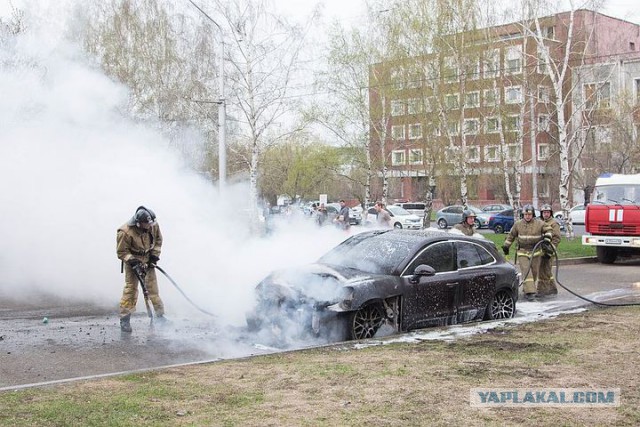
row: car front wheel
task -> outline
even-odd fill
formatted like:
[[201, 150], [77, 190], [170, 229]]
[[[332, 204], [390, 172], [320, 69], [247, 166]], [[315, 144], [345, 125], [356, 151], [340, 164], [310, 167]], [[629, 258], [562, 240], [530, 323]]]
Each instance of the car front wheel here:
[[442, 229], [446, 229], [448, 225], [446, 220], [443, 218], [442, 218], [437, 221], [438, 227]]
[[394, 228], [397, 229], [402, 229], [403, 227], [401, 223], [397, 222], [394, 224]]
[[374, 336], [382, 324], [384, 319], [382, 307], [378, 304], [369, 304], [352, 313], [349, 319], [349, 334], [351, 339], [355, 339], [357, 340], [370, 338]]
[[496, 293], [487, 307], [485, 315], [485, 320], [505, 319], [514, 317], [516, 308], [516, 303], [511, 292], [507, 290], [501, 290]]

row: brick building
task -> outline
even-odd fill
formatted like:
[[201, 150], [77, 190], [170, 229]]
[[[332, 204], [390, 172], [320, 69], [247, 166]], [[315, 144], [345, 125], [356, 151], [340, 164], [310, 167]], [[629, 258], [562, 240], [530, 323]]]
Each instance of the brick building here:
[[[447, 36], [441, 46], [433, 46], [432, 53], [407, 60], [374, 64], [370, 69], [370, 107], [371, 129], [370, 153], [378, 174], [372, 185], [372, 197], [379, 198], [382, 192], [382, 175], [389, 179], [388, 199], [423, 200], [429, 186], [435, 186], [437, 203], [448, 204], [460, 200], [461, 176], [467, 176], [468, 199], [478, 204], [494, 201], [506, 201], [505, 175], [513, 189], [515, 167], [522, 171], [521, 201], [558, 201], [559, 172], [557, 111], [553, 87], [547, 69], [564, 58], [569, 32], [570, 13], [566, 12], [541, 18], [537, 27], [532, 23], [514, 23]], [[569, 131], [584, 135], [574, 140], [589, 143], [582, 123], [580, 130], [575, 118], [577, 95], [582, 96], [581, 105], [606, 96], [606, 85], [577, 87], [572, 70], [581, 70], [581, 80], [589, 80], [589, 70], [618, 58], [637, 58], [636, 49], [640, 50], [640, 26], [588, 10], [576, 10], [574, 16], [569, 62], [570, 68], [563, 79], [566, 101], [564, 113], [570, 124]], [[572, 184], [572, 204], [578, 201], [592, 174], [576, 173], [581, 178]], [[578, 156], [591, 150], [575, 149], [573, 144], [569, 156]], [[553, 59], [549, 64], [544, 59], [544, 49]], [[592, 162], [588, 167], [596, 174], [598, 166]], [[584, 165], [577, 160], [578, 170]]]

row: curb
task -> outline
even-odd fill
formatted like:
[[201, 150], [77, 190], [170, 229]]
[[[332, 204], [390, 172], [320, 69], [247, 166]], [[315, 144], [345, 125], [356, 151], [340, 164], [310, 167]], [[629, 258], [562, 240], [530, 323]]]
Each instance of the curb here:
[[575, 265], [579, 264], [596, 263], [598, 262], [597, 257], [580, 257], [578, 258], [572, 258], [558, 259], [558, 265]]

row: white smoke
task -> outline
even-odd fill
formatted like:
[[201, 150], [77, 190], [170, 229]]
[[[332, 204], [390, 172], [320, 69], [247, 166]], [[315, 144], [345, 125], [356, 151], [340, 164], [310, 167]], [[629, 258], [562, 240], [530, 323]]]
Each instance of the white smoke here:
[[[140, 124], [126, 117], [127, 88], [113, 81], [94, 66], [77, 45], [67, 40], [68, 28], [63, 16], [73, 16], [55, 1], [31, 20], [29, 30], [0, 49], [0, 270], [0, 297], [21, 301], [43, 294], [64, 299], [69, 305], [89, 302], [116, 310], [124, 282], [115, 253], [116, 229], [130, 218], [140, 204], [155, 211], [164, 236], [160, 265], [171, 275], [189, 297], [205, 310], [216, 313], [220, 324], [242, 325], [245, 312], [253, 305], [253, 287], [271, 270], [313, 261], [347, 235], [329, 227], [319, 230], [307, 219], [292, 219], [267, 238], [250, 235], [247, 221], [248, 193], [246, 184], [237, 185], [220, 195], [214, 185], [192, 171], [153, 126]], [[169, 316], [189, 316], [198, 312], [159, 273], [160, 293]]]

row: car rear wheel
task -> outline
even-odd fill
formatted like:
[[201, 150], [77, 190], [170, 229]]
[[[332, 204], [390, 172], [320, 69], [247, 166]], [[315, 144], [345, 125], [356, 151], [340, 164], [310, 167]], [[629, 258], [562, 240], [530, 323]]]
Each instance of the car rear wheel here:
[[481, 224], [479, 220], [477, 219], [475, 219], [474, 222], [474, 224], [476, 228], [477, 229], [481, 228]]
[[514, 317], [516, 307], [516, 303], [511, 292], [507, 290], [501, 290], [496, 293], [487, 307], [485, 315], [485, 320], [505, 319]]
[[504, 227], [502, 225], [498, 224], [494, 226], [494, 231], [496, 234], [500, 234], [504, 233]]
[[442, 229], [446, 229], [448, 225], [446, 220], [443, 218], [442, 218], [437, 221], [438, 227]]
[[350, 338], [358, 340], [370, 338], [374, 336], [382, 324], [384, 319], [382, 307], [378, 304], [369, 304], [352, 313], [349, 319], [349, 330]]
[[402, 229], [403, 227], [401, 223], [397, 222], [395, 223], [394, 224], [394, 228], [397, 229]]

